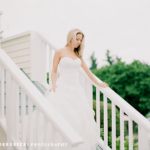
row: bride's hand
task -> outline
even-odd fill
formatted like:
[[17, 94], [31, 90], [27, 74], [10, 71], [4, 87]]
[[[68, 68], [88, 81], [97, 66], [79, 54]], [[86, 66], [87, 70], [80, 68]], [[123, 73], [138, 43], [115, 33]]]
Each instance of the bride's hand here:
[[101, 82], [97, 84], [101, 87], [105, 87], [103, 88], [109, 87], [107, 83], [103, 82]]
[[52, 89], [55, 93], [55, 90], [57, 86], [55, 85], [49, 90], [51, 92]]

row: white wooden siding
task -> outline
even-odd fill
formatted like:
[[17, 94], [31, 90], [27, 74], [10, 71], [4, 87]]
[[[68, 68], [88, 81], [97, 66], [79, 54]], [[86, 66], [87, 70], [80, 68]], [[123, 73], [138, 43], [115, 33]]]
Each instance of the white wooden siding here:
[[30, 34], [26, 35], [25, 35], [12, 39], [8, 40], [3, 42], [3, 39], [2, 42], [2, 46], [3, 48], [13, 45], [27, 41], [29, 41], [30, 37]]
[[28, 48], [24, 48], [26, 49], [22, 49], [15, 51], [7, 52], [8, 55], [12, 58], [18, 57], [21, 56], [29, 55], [30, 53], [30, 49]]
[[30, 61], [30, 55], [26, 55], [24, 56], [23, 56], [12, 58], [15, 63], [21, 63]]
[[20, 63], [15, 63], [17, 64], [19, 68], [30, 68], [30, 61], [26, 62]]
[[30, 34], [25, 34], [27, 35], [21, 35], [17, 37], [13, 38], [9, 37], [8, 41], [7, 39], [5, 40], [4, 38], [4, 42], [2, 39], [2, 43], [1, 46], [4, 51], [5, 49], [5, 51], [12, 59], [17, 65], [18, 67], [23, 69], [28, 75], [30, 77], [31, 72], [30, 68], [31, 70], [30, 60], [31, 62], [30, 56], [31, 52], [30, 54]]

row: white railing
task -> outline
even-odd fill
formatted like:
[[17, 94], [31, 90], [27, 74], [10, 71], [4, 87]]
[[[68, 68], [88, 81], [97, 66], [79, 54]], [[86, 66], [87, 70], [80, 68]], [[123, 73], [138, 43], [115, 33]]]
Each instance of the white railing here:
[[[44, 138], [43, 143], [47, 143], [48, 140], [49, 142], [49, 122], [52, 126], [52, 141], [50, 141], [55, 143], [59, 142], [68, 143], [69, 149], [70, 150], [74, 149], [78, 149], [79, 144], [81, 144], [84, 142], [83, 140], [57, 111], [47, 100], [30, 81], [25, 75], [12, 60], [5, 52], [4, 50], [0, 49], [0, 81], [1, 85], [0, 114], [0, 122], [4, 120], [5, 119], [4, 114], [4, 70], [6, 70], [6, 112], [7, 138], [7, 142], [10, 143], [20, 143], [18, 142], [25, 143], [32, 143], [33, 141], [34, 134], [36, 134], [36, 142], [40, 141], [40, 137], [41, 137], [39, 132], [40, 128], [39, 124], [40, 126], [39, 114], [42, 113], [44, 117], [44, 122], [43, 122], [45, 130], [44, 133]], [[21, 139], [19, 136], [19, 86], [21, 89]], [[37, 121], [35, 133], [31, 132], [32, 130], [33, 132], [33, 104], [35, 104], [36, 108], [36, 123]], [[26, 125], [25, 121], [26, 115], [26, 108], [25, 110], [26, 104], [26, 95], [28, 98], [28, 125], [29, 129], [30, 130], [26, 131]], [[9, 150], [13, 149], [13, 147], [8, 145], [7, 149]], [[34, 149], [32, 148], [34, 147], [29, 145], [29, 150]], [[17, 149], [22, 149], [23, 147], [16, 146]], [[62, 138], [58, 140], [58, 136]], [[45, 146], [45, 150], [49, 148]], [[56, 148], [55, 145], [52, 149]], [[28, 138], [27, 136], [28, 133]]]
[[[100, 123], [101, 125], [100, 118], [100, 93], [103, 94], [104, 112], [104, 141], [100, 138], [100, 143], [101, 147], [105, 150], [110, 149], [108, 145], [108, 122], [107, 103], [108, 97], [111, 101], [112, 109], [112, 149], [116, 150], [116, 108], [117, 106], [120, 110], [120, 150], [124, 150], [124, 112], [129, 118], [128, 124], [129, 126], [129, 150], [133, 150], [133, 121], [135, 121], [138, 125], [138, 149], [141, 150], [150, 150], [150, 122], [142, 115], [130, 105], [122, 98], [110, 88], [103, 88], [96, 85], [87, 75], [82, 68], [80, 68], [79, 73], [79, 78], [81, 85], [84, 89], [85, 91], [92, 109], [93, 109], [93, 86], [97, 87], [96, 88], [96, 121], [99, 128], [100, 130]], [[35, 72], [34, 70], [35, 76], [33, 76], [33, 80], [37, 79], [40, 83], [42, 83], [47, 89], [48, 83], [47, 85], [46, 72], [46, 59], [48, 59], [50, 66], [49, 67], [49, 81], [51, 84], [51, 76], [50, 78], [52, 67], [52, 51], [54, 51], [55, 53], [56, 47], [51, 44], [44, 36], [39, 33], [32, 31], [32, 46], [33, 54], [35, 54], [35, 50], [38, 51], [38, 55], [36, 59], [36, 61], [32, 61], [38, 66], [41, 66]], [[46, 44], [47, 46], [48, 44], [49, 54], [48, 58], [46, 56]], [[102, 81], [95, 76], [98, 81], [102, 83]], [[38, 63], [39, 65], [36, 64]]]
[[[142, 115], [130, 105], [121, 97], [111, 89], [109, 88], [103, 88], [98, 86], [92, 81], [91, 80], [84, 71], [80, 67], [80, 81], [88, 96], [91, 102], [92, 107], [93, 105], [92, 106], [93, 99], [92, 95], [93, 89], [92, 91], [94, 85], [96, 88], [96, 120], [99, 127], [100, 129], [100, 91], [103, 95], [104, 111], [104, 141], [101, 141], [101, 144], [102, 148], [107, 149], [108, 147], [108, 123], [107, 104], [107, 99], [108, 97], [111, 101], [112, 109], [112, 149], [115, 150], [116, 150], [116, 106], [119, 107], [120, 111], [120, 149], [123, 150], [124, 150], [124, 112], [129, 118], [129, 123], [128, 121], [129, 127], [129, 150], [133, 150], [133, 121], [135, 121], [138, 125], [138, 149], [141, 150], [150, 150], [150, 142], [149, 138], [150, 134], [150, 122]], [[95, 76], [98, 81], [101, 82], [102, 82], [100, 79]]]
[[47, 61], [49, 65], [48, 69], [49, 67], [49, 85], [51, 85], [51, 78], [52, 64], [53, 54], [57, 48], [53, 45], [41, 34], [35, 31], [32, 31], [30, 32], [31, 36], [31, 54], [31, 80], [40, 82], [41, 83], [47, 87], [48, 86], [47, 81], [47, 73], [46, 75]]

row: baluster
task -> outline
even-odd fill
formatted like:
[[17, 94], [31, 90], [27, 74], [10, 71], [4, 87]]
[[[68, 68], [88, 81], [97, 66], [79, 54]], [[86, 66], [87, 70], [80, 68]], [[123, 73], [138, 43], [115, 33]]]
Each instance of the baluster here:
[[141, 133], [142, 128], [139, 124], [138, 126], [138, 149], [141, 150], [142, 148], [142, 133], [141, 135], [142, 131]]
[[32, 69], [31, 70], [31, 80], [37, 80], [38, 68], [39, 67], [38, 64], [38, 57], [37, 59], [38, 55], [38, 50], [37, 52], [38, 46], [38, 41], [37, 40], [38, 36], [36, 32], [34, 31], [32, 31], [30, 35], [30, 56], [32, 61], [30, 63]]
[[6, 114], [6, 69], [4, 69], [4, 107], [5, 105], [4, 113], [4, 117]]
[[114, 103], [112, 101], [112, 150], [116, 150], [116, 107]]
[[[32, 69], [35, 69], [36, 75], [33, 71], [32, 73], [34, 74], [34, 79], [36, 77], [37, 82], [39, 78], [38, 74], [39, 76], [39, 64], [38, 66], [39, 61], [38, 57], [39, 53], [38, 54], [39, 44], [39, 35], [38, 37], [37, 33], [35, 33], [35, 39], [36, 43], [35, 41], [35, 46], [36, 52], [35, 50], [36, 55], [33, 54], [34, 57], [33, 58], [34, 61], [35, 59], [34, 68], [31, 69], [32, 72]], [[34, 50], [34, 49], [33, 48], [33, 50]], [[32, 64], [32, 61], [31, 62]], [[35, 63], [36, 63], [36, 64], [35, 65]]]
[[26, 141], [26, 125], [25, 127], [26, 123], [26, 119], [25, 121], [26, 113], [26, 99], [25, 98], [26, 96], [22, 88], [21, 89], [21, 131], [22, 135], [21, 133], [22, 138], [21, 136], [22, 139], [21, 139], [24, 144]]
[[[53, 144], [57, 144], [57, 132], [53, 125], [52, 126], [52, 142]], [[57, 150], [57, 146], [53, 146], [53, 150]]]
[[29, 135], [28, 133], [29, 137], [28, 136], [29, 139], [29, 150], [33, 150], [33, 146], [31, 146], [31, 143], [33, 143], [33, 103], [29, 98], [28, 96], [28, 114], [29, 112], [28, 116], [29, 122], [28, 121], [29, 131], [28, 129]]
[[[41, 81], [42, 77], [42, 72], [41, 74], [42, 66], [42, 62], [41, 64], [42, 61], [41, 56], [42, 46], [42, 42], [40, 37], [38, 35], [38, 50], [37, 48], [38, 52], [38, 72], [39, 78], [38, 76], [38, 80], [41, 84], [42, 79]], [[39, 68], [40, 68], [40, 69], [39, 70]]]
[[46, 49], [46, 45], [42, 40], [42, 44], [41, 53], [42, 53], [41, 58], [42, 69], [41, 67], [42, 80], [41, 78], [42, 82], [47, 83], [47, 78], [46, 65], [47, 67], [46, 63], [47, 57], [46, 53], [47, 53]]
[[[13, 119], [11, 115], [12, 111], [12, 105], [11, 107], [12, 103], [11, 104], [12, 96], [12, 87], [13, 89], [12, 84], [12, 78], [9, 72], [6, 70], [6, 117], [7, 133], [7, 143], [11, 143], [12, 141], [11, 136], [12, 138], [12, 129], [13, 131], [12, 124], [12, 119]], [[11, 150], [11, 146], [7, 146], [7, 150]]]
[[16, 118], [15, 114], [15, 110], [16, 96], [16, 86], [15, 81], [12, 77], [12, 81], [11, 90], [12, 96], [9, 102], [11, 103], [11, 117], [12, 121], [11, 119], [12, 125], [11, 124], [12, 134], [13, 138], [15, 135], [15, 118]]
[[3, 119], [4, 117], [4, 68], [2, 64], [0, 62], [0, 67], [1, 71], [0, 69], [1, 77], [0, 75], [1, 79], [0, 77], [1, 87], [1, 93], [0, 106], [0, 118]]
[[[35, 116], [36, 114], [36, 142], [39, 143], [40, 143], [40, 137], [41, 139], [40, 132], [40, 123], [41, 121], [39, 115], [40, 117], [40, 112], [38, 108], [36, 106], [36, 111], [35, 109], [36, 113]], [[35, 147], [38, 149], [36, 150], [40, 150], [40, 146]]]
[[124, 114], [122, 110], [120, 108], [120, 146], [121, 150], [124, 150]]
[[49, 45], [49, 85], [52, 85], [51, 77], [52, 67], [52, 49]]
[[31, 76], [32, 74], [31, 79], [33, 76], [34, 80], [40, 81], [39, 80], [39, 67], [41, 70], [39, 63], [40, 63], [39, 58], [39, 37], [37, 33], [36, 32], [33, 34], [31, 34], [31, 47], [32, 51], [31, 49], [32, 56], [31, 54], [33, 60], [35, 61], [31, 61], [31, 68], [32, 66], [31, 72]]
[[96, 120], [98, 127], [99, 131], [98, 129], [99, 135], [100, 138], [100, 90], [99, 92], [98, 88], [96, 88]]
[[103, 94], [104, 98], [104, 142], [105, 146], [108, 146], [108, 123], [107, 118], [108, 120], [107, 109], [107, 97], [104, 95]]
[[19, 140], [19, 86], [16, 82], [15, 84], [15, 134], [16, 140]]
[[[48, 145], [49, 141], [49, 123], [46, 117], [44, 117], [44, 143], [47, 143]], [[48, 150], [50, 148], [47, 146], [45, 146], [45, 150]]]
[[129, 150], [133, 150], [133, 122], [131, 118], [129, 116]]

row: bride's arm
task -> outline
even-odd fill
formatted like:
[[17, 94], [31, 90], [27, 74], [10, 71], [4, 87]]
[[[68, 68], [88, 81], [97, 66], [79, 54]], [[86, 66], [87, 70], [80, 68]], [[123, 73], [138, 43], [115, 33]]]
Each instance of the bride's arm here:
[[[60, 49], [56, 50], [54, 55], [53, 62], [53, 66], [51, 74], [52, 85], [54, 92], [56, 88], [57, 75], [57, 71], [60, 57], [59, 59], [60, 55], [60, 51], [59, 50]], [[51, 89], [50, 90], [51, 92]]]
[[86, 64], [83, 58], [81, 60], [81, 66], [82, 68], [91, 80], [96, 84], [102, 87], [109, 87], [107, 86], [109, 85], [104, 82], [98, 82], [97, 80], [91, 71]]

